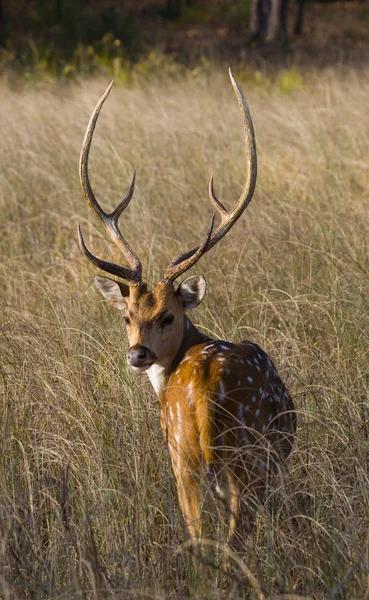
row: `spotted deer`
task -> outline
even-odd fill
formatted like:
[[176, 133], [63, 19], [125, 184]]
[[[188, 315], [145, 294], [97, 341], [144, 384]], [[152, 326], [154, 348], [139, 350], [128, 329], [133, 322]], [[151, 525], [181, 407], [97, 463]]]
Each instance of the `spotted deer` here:
[[231, 82], [240, 108], [243, 124], [247, 170], [245, 186], [234, 208], [229, 212], [215, 196], [212, 177], [209, 186], [210, 199], [220, 216], [220, 224], [214, 229], [214, 214], [204, 242], [171, 261], [157, 286], [151, 291], [143, 280], [141, 262], [122, 235], [118, 226], [118, 220], [133, 196], [135, 181], [134, 173], [128, 193], [114, 211], [108, 214], [100, 207], [91, 188], [88, 172], [88, 160], [92, 138], [100, 111], [111, 89], [111, 84], [96, 105], [87, 128], [80, 157], [80, 180], [87, 203], [100, 221], [106, 232], [122, 252], [130, 268], [96, 258], [87, 248], [79, 226], [79, 240], [83, 252], [95, 266], [119, 279], [96, 276], [94, 284], [112, 306], [122, 311], [129, 344], [127, 362], [135, 372], [146, 372], [159, 399], [161, 410], [161, 427], [168, 445], [182, 513], [190, 535], [194, 541], [202, 538], [201, 514], [206, 487], [201, 482], [206, 482], [229, 508], [228, 540], [232, 540], [250, 529], [255, 507], [261, 501], [268, 477], [278, 463], [282, 462], [291, 452], [296, 428], [296, 417], [292, 401], [269, 356], [256, 344], [249, 341], [238, 343], [212, 339], [197, 329], [188, 316], [188, 311], [198, 306], [205, 296], [206, 282], [203, 276], [190, 276], [177, 287], [173, 284], [176, 279], [197, 263], [200, 258], [220, 241], [233, 226], [251, 201], [256, 183], [257, 159], [253, 125], [247, 104], [237, 83], [230, 72]]

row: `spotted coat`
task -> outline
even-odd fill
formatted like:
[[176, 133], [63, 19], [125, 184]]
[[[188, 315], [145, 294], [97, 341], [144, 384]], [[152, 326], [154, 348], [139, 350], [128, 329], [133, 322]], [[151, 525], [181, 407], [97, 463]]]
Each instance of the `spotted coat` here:
[[180, 496], [186, 494], [186, 489], [191, 489], [191, 494], [201, 494], [198, 481], [204, 472], [212, 479], [216, 478], [216, 490], [221, 497], [226, 497], [226, 487], [233, 489], [236, 503], [245, 493], [261, 497], [268, 475], [280, 460], [286, 458], [291, 451], [296, 427], [296, 417], [292, 400], [268, 355], [257, 345], [248, 341], [237, 344], [221, 341], [208, 341], [191, 347], [170, 377], [161, 401], [161, 423], [164, 435], [167, 439]]

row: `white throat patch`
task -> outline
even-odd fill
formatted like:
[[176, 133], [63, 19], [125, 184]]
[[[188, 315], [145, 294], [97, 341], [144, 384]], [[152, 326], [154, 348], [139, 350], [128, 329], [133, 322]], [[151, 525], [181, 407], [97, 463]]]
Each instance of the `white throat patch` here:
[[151, 383], [157, 395], [159, 395], [163, 386], [165, 379], [165, 367], [158, 364], [153, 364], [146, 372], [149, 377]]

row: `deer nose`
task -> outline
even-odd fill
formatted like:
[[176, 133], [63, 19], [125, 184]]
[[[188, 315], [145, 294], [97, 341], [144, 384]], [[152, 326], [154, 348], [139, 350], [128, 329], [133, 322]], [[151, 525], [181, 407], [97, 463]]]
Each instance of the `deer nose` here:
[[128, 362], [130, 366], [139, 368], [140, 367], [149, 366], [153, 363], [156, 358], [155, 354], [149, 349], [147, 347], [137, 344], [130, 348], [128, 352]]

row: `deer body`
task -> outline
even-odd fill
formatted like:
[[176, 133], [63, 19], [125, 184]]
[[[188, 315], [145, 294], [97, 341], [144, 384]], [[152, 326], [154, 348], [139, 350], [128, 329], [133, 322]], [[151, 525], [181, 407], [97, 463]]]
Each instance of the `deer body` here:
[[[180, 505], [188, 528], [192, 536], [197, 538], [201, 536], [201, 510], [204, 495], [201, 480], [204, 474], [210, 476], [209, 484], [216, 484], [215, 491], [230, 504], [231, 521], [229, 537], [232, 537], [239, 520], [241, 503], [260, 499], [268, 473], [273, 470], [277, 458], [286, 458], [290, 452], [296, 425], [292, 401], [268, 356], [256, 345], [247, 341], [238, 344], [208, 339], [190, 347], [178, 365], [171, 373], [160, 394], [161, 404], [161, 424], [164, 436], [168, 443], [178, 488]], [[252, 522], [252, 511], [246, 506], [246, 518]]]
[[250, 530], [254, 506], [261, 500], [270, 472], [291, 452], [296, 426], [296, 417], [292, 401], [271, 360], [257, 345], [247, 341], [236, 344], [225, 341], [213, 340], [199, 331], [188, 318], [187, 311], [197, 306], [205, 297], [206, 283], [202, 276], [190, 276], [176, 288], [173, 282], [224, 236], [243, 212], [252, 197], [256, 180], [256, 150], [251, 118], [245, 101], [232, 75], [230, 76], [243, 117], [248, 175], [243, 193], [232, 212], [228, 212], [215, 196], [211, 178], [209, 189], [210, 198], [221, 216], [221, 224], [213, 231], [214, 217], [204, 242], [171, 262], [159, 284], [151, 291], [142, 280], [142, 265], [119, 231], [118, 218], [132, 198], [135, 178], [127, 195], [111, 214], [105, 213], [95, 199], [88, 178], [88, 155], [93, 132], [101, 107], [109, 92], [109, 88], [97, 105], [88, 126], [82, 150], [80, 164], [81, 182], [87, 201], [114, 241], [121, 249], [132, 268], [124, 267], [98, 259], [87, 249], [79, 229], [81, 247], [91, 262], [100, 268], [128, 281], [129, 285], [106, 277], [95, 277], [95, 284], [111, 305], [123, 312], [129, 342], [128, 363], [133, 370], [147, 373], [160, 402], [163, 435], [168, 445], [182, 513], [191, 537], [197, 540], [202, 536], [201, 513], [207, 489], [211, 488], [229, 506], [229, 540], [233, 538], [238, 527]]

